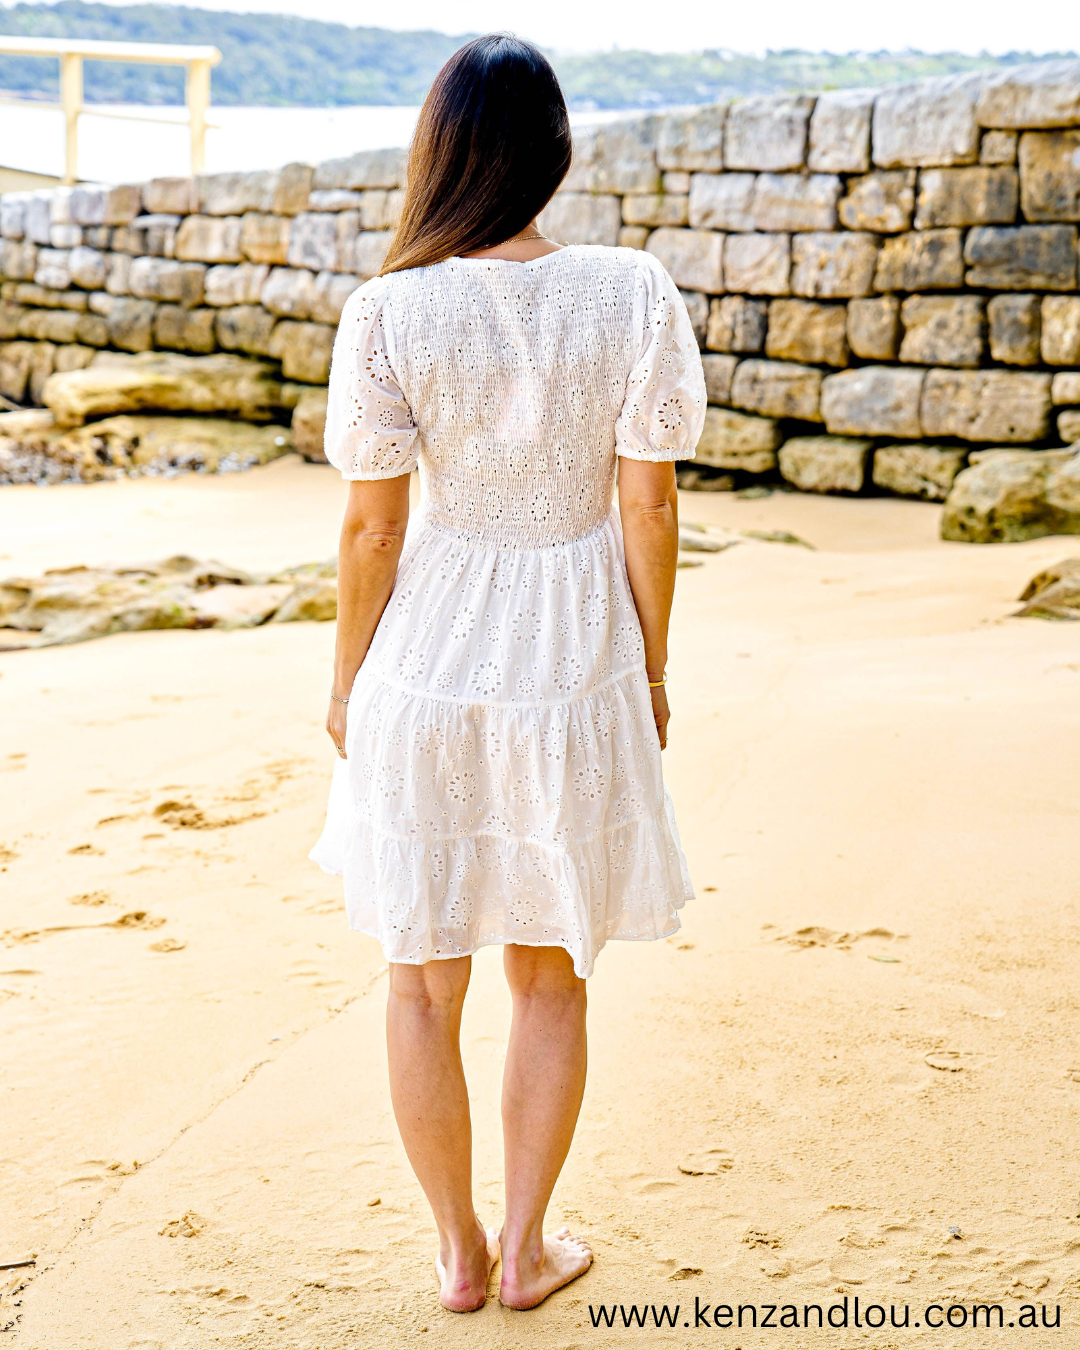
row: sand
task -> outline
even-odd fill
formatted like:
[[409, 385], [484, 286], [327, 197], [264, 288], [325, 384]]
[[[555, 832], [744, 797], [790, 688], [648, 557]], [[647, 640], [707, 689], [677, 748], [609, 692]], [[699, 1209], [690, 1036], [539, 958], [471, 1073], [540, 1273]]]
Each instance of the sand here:
[[[1061, 1308], [1062, 1330], [980, 1332], [979, 1344], [1080, 1347], [1080, 983], [1078, 914], [1080, 627], [1008, 617], [1026, 580], [1041, 567], [1080, 550], [1065, 538], [983, 548], [937, 542], [938, 507], [915, 502], [685, 494], [684, 518], [745, 529], [788, 529], [816, 546], [744, 543], [681, 573], [670, 666], [674, 721], [665, 763], [699, 897], [684, 910], [684, 931], [664, 943], [610, 945], [590, 982], [590, 1081], [578, 1136], [551, 1209], [593, 1242], [595, 1270], [533, 1313], [445, 1314], [435, 1301], [432, 1221], [396, 1137], [386, 1089], [382, 1021], [387, 969], [376, 943], [346, 930], [335, 881], [305, 861], [320, 824], [332, 754], [322, 729], [333, 625], [295, 624], [249, 631], [144, 633], [0, 657], [0, 889], [0, 1264], [34, 1258], [37, 1265], [0, 1274], [0, 1322], [26, 1350], [188, 1350], [206, 1347], [557, 1347], [667, 1345], [892, 1347], [962, 1343], [964, 1334], [926, 1331], [926, 1306], [1001, 1300], [1006, 1324], [1027, 1304]], [[343, 491], [334, 472], [286, 460], [242, 476], [0, 491], [2, 573], [191, 552], [258, 569], [332, 555]], [[509, 1012], [497, 950], [476, 957], [463, 1043], [475, 1113], [477, 1206], [486, 1223], [500, 1218], [499, 1074]], [[846, 1331], [686, 1330], [706, 1305], [849, 1306]], [[676, 1330], [592, 1328], [599, 1307], [678, 1307]], [[910, 1305], [908, 1331], [870, 1331], [849, 1325], [859, 1304]]]

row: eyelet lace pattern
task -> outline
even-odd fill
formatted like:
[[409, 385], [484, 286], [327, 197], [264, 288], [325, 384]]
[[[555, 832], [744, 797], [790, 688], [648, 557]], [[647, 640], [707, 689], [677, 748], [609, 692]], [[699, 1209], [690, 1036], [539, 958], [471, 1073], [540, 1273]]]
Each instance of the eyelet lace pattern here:
[[327, 870], [343, 874], [350, 924], [380, 939], [388, 960], [413, 963], [468, 954], [486, 944], [562, 945], [584, 978], [608, 938], [655, 939], [678, 929], [677, 911], [692, 892], [661, 770], [640, 632], [611, 501], [617, 455], [656, 460], [690, 459], [703, 422], [705, 395], [698, 351], [681, 297], [655, 258], [629, 250], [574, 246], [530, 265], [457, 260], [377, 279], [353, 294], [346, 306], [335, 347], [327, 422], [326, 456], [350, 479], [388, 478], [420, 468], [423, 506], [410, 525], [392, 596], [349, 697], [346, 759], [335, 766], [326, 826], [311, 856]]

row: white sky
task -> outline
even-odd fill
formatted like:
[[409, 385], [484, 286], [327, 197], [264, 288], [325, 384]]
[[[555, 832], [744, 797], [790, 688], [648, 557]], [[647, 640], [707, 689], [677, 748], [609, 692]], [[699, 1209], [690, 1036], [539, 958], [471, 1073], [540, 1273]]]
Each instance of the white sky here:
[[234, 11], [288, 13], [349, 24], [403, 29], [430, 28], [449, 33], [509, 30], [549, 47], [578, 51], [636, 47], [656, 51], [692, 50], [715, 46], [750, 53], [785, 48], [837, 51], [917, 48], [926, 51], [1000, 52], [1012, 49], [1040, 52], [1080, 49], [1080, 4], [1075, 0], [842, 0], [486, 0], [397, 0], [391, 5], [364, 0], [197, 0], [198, 7]]

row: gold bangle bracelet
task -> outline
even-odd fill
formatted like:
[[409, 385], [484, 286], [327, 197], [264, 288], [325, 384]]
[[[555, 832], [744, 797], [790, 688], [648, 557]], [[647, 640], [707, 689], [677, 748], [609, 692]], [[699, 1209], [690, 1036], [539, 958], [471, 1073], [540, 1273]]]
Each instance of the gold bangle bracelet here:
[[652, 688], [660, 687], [666, 684], [666, 673], [657, 681], [649, 681], [649, 687]]

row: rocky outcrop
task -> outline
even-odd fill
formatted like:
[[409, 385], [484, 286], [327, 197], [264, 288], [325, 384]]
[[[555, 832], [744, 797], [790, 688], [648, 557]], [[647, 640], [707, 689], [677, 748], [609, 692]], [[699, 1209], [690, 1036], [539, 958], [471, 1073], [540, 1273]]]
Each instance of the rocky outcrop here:
[[1019, 598], [1025, 605], [1016, 614], [1021, 617], [1035, 617], [1057, 619], [1080, 620], [1080, 557], [1072, 557], [1043, 570], [1032, 579]]
[[945, 503], [941, 529], [942, 538], [962, 542], [985, 543], [1016, 541], [1056, 534], [1080, 534], [1080, 453], [1069, 450], [1033, 452], [1002, 449], [973, 453], [972, 466], [958, 475]]

